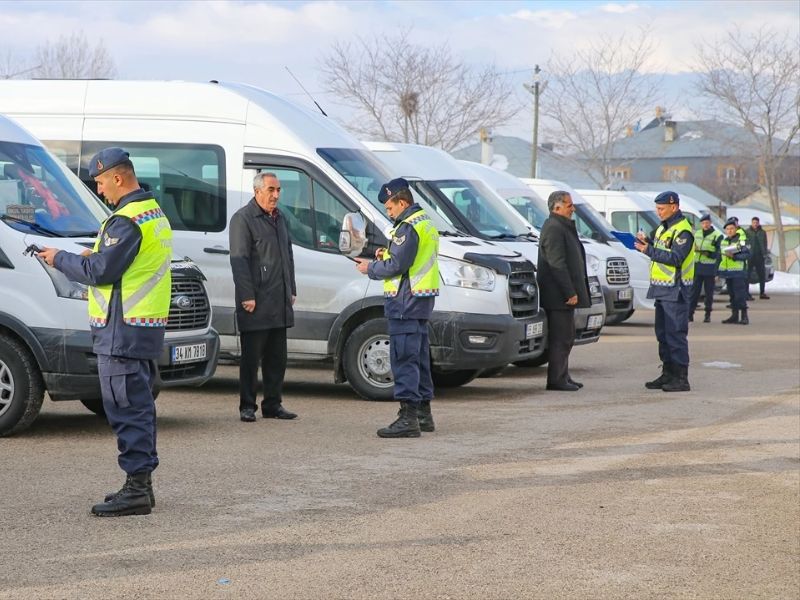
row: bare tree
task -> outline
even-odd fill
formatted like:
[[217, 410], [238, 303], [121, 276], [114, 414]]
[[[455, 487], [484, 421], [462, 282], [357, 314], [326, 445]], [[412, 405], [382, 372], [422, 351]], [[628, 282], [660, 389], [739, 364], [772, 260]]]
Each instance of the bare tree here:
[[602, 189], [610, 185], [612, 168], [623, 166], [614, 162], [613, 151], [616, 143], [624, 134], [625, 130], [653, 106], [659, 95], [661, 79], [642, 75], [642, 68], [652, 56], [654, 48], [648, 29], [642, 29], [637, 36], [602, 37], [586, 49], [576, 51], [570, 55], [553, 55], [547, 67], [547, 91], [542, 97], [542, 113], [548, 120], [545, 128], [548, 135], [557, 140], [566, 153], [573, 153], [588, 176]]
[[24, 76], [32, 72], [36, 67], [31, 67], [28, 60], [21, 57], [9, 48], [0, 49], [0, 79], [12, 79]]
[[38, 66], [33, 72], [33, 76], [38, 78], [61, 79], [112, 78], [116, 75], [116, 68], [113, 59], [101, 39], [93, 46], [82, 32], [75, 32], [67, 36], [62, 36], [54, 43], [47, 42], [37, 48], [34, 61]]
[[779, 270], [785, 270], [785, 241], [778, 192], [778, 180], [781, 164], [792, 148], [792, 144], [800, 129], [800, 41], [788, 33], [781, 35], [765, 27], [749, 36], [736, 27], [722, 40], [697, 44], [699, 76], [698, 90], [731, 120], [743, 126], [751, 134], [758, 153], [762, 177], [768, 192], [777, 235]]
[[469, 139], [482, 127], [496, 127], [509, 121], [520, 109], [512, 100], [513, 94], [510, 82], [492, 66], [474, 67], [455, 60], [446, 44], [431, 48], [411, 44], [406, 32], [388, 38], [359, 38], [353, 42], [336, 43], [319, 64], [326, 90], [337, 96], [346, 105], [356, 110], [356, 116], [348, 126], [354, 133], [384, 140], [419, 143], [451, 150]]

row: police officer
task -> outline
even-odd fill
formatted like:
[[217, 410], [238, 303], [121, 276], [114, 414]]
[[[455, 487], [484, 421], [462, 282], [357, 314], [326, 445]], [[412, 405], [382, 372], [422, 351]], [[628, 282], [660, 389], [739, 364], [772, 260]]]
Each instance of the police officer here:
[[120, 467], [128, 475], [120, 491], [106, 495], [106, 501], [92, 506], [92, 514], [99, 516], [148, 515], [155, 503], [151, 475], [159, 463], [156, 447], [156, 413], [153, 394], [153, 386], [157, 373], [156, 359], [161, 355], [169, 310], [171, 287], [170, 264], [172, 252], [172, 232], [168, 221], [152, 194], [139, 186], [129, 154], [122, 149], [114, 147], [102, 150], [91, 159], [88, 172], [97, 184], [97, 191], [115, 209], [102, 225], [93, 248], [79, 255], [46, 247], [38, 256], [73, 280], [89, 285], [89, 316], [105, 412], [117, 439]]
[[711, 221], [710, 215], [706, 214], [700, 218], [701, 227], [695, 234], [694, 239], [696, 260], [695, 267], [695, 275], [692, 293], [689, 321], [693, 321], [693, 316], [699, 300], [700, 293], [704, 290], [705, 300], [705, 314], [703, 322], [709, 323], [712, 310], [715, 279], [720, 258], [720, 244], [723, 234], [715, 229]]
[[729, 219], [725, 225], [725, 237], [721, 242], [721, 252], [722, 256], [719, 267], [719, 275], [725, 278], [727, 286], [731, 299], [731, 316], [721, 322], [727, 324], [740, 324], [745, 325], [749, 324], [747, 301], [748, 293], [748, 275], [747, 260], [750, 256], [750, 250], [737, 231], [737, 225], [733, 219]]
[[398, 417], [390, 426], [378, 430], [377, 435], [384, 438], [419, 437], [421, 431], [430, 432], [435, 430], [430, 404], [433, 394], [429, 353], [428, 324], [439, 289], [438, 256], [438, 232], [422, 208], [414, 202], [406, 179], [398, 178], [390, 181], [380, 189], [379, 198], [394, 223], [388, 248], [379, 248], [375, 254], [377, 261], [356, 259], [358, 270], [372, 279], [384, 281], [385, 311], [389, 326], [391, 367], [394, 379], [394, 398], [400, 402]]
[[646, 238], [643, 232], [638, 232], [635, 247], [651, 259], [650, 284], [647, 297], [655, 300], [655, 331], [659, 346], [659, 356], [662, 362], [662, 375], [644, 385], [649, 389], [661, 389], [668, 392], [689, 391], [688, 373], [689, 357], [687, 336], [690, 298], [694, 277], [694, 265], [695, 261], [694, 238], [691, 225], [680, 210], [678, 194], [672, 191], [664, 191], [655, 198], [656, 210], [661, 222], [654, 233], [652, 241]]

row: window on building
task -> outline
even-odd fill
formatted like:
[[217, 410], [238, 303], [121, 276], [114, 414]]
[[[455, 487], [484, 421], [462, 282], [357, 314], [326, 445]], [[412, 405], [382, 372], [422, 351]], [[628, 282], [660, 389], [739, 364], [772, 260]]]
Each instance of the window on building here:
[[730, 164], [721, 164], [717, 166], [717, 176], [720, 181], [725, 182], [733, 183], [739, 179], [739, 170], [736, 165]]
[[686, 178], [688, 170], [688, 166], [674, 166], [671, 165], [662, 167], [662, 181], [684, 181]]
[[617, 167], [611, 169], [610, 174], [612, 180], [621, 181], [631, 181], [631, 167]]
[[227, 219], [224, 150], [219, 146], [188, 144], [134, 143], [117, 142], [84, 142], [81, 152], [80, 178], [96, 193], [96, 184], [88, 174], [89, 161], [94, 154], [109, 146], [121, 146], [129, 153], [140, 185], [155, 197], [168, 219], [173, 230], [209, 232], [226, 230]]

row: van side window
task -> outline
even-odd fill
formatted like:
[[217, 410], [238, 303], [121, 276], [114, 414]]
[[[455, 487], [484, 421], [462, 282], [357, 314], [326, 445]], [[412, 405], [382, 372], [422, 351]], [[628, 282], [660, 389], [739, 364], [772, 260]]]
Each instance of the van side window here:
[[320, 183], [312, 179], [304, 172], [297, 169], [282, 167], [259, 167], [259, 172], [272, 172], [279, 178], [281, 191], [278, 208], [285, 217], [293, 243], [313, 249], [338, 251], [338, 240], [344, 215], [350, 211], [332, 194], [325, 189]]
[[611, 219], [614, 229], [620, 231], [634, 233], [634, 234], [638, 232], [640, 228], [645, 231], [649, 231], [646, 223], [640, 221], [638, 213], [633, 211], [614, 211]]
[[100, 150], [110, 146], [120, 146], [130, 153], [139, 183], [146, 190], [152, 193], [168, 218], [173, 229], [184, 231], [214, 232], [223, 231], [227, 224], [227, 217], [224, 150], [219, 146], [192, 144], [131, 143], [130, 142], [84, 142], [81, 152], [80, 178], [95, 192], [97, 186], [88, 174], [88, 163], [92, 156]]

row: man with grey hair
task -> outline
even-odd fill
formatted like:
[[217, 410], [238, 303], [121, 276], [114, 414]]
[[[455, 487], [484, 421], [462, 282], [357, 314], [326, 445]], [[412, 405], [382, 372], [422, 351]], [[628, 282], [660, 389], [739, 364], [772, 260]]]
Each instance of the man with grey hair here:
[[575, 338], [574, 313], [575, 308], [590, 307], [591, 301], [585, 264], [585, 253], [572, 218], [575, 209], [570, 194], [564, 191], [555, 191], [548, 197], [549, 218], [544, 222], [540, 233], [538, 263], [538, 279], [542, 305], [546, 312], [548, 320], [548, 372], [546, 389], [557, 391], [577, 391], [584, 385], [573, 380], [569, 372], [569, 357]]
[[236, 316], [241, 342], [240, 373], [240, 419], [245, 422], [256, 421], [258, 370], [260, 365], [263, 381], [262, 418], [294, 419], [297, 415], [283, 408], [281, 395], [287, 360], [287, 328], [294, 325], [293, 305], [296, 298], [296, 287], [292, 246], [286, 219], [277, 206], [281, 190], [280, 183], [275, 173], [261, 172], [253, 178], [254, 197], [233, 215], [230, 225], [230, 260], [235, 288]]

